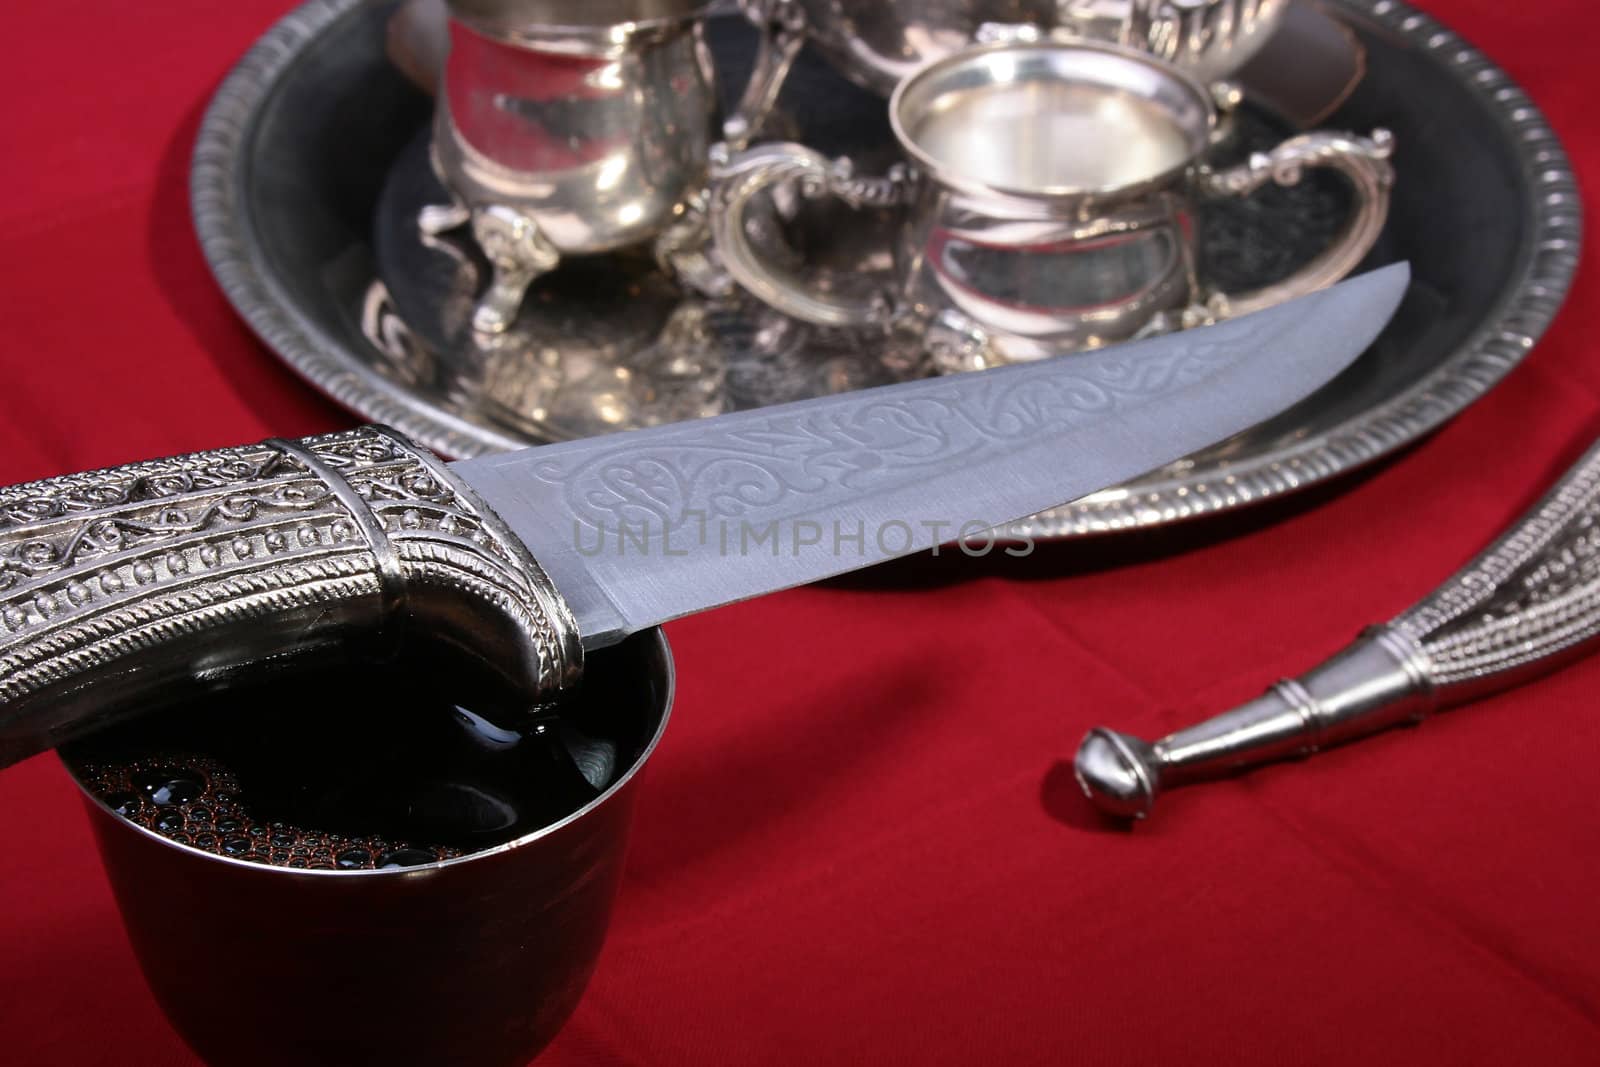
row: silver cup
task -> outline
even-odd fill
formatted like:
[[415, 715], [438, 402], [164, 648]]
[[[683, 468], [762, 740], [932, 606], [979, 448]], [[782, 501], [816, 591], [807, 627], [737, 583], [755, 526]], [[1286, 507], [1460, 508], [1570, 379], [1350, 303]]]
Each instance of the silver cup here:
[[[786, 315], [821, 325], [915, 331], [945, 371], [1033, 359], [1257, 310], [1332, 284], [1356, 267], [1377, 238], [1386, 219], [1393, 176], [1391, 135], [1381, 129], [1368, 138], [1326, 131], [1297, 136], [1239, 166], [1219, 172], [1205, 163], [1220, 112], [1213, 94], [1172, 66], [1141, 52], [1109, 44], [1012, 43], [977, 46], [924, 68], [901, 84], [889, 104], [893, 131], [909, 161], [881, 178], [860, 178], [848, 159], [832, 161], [799, 144], [771, 144], [721, 156], [711, 207], [711, 230], [724, 267], [743, 288]], [[1209, 293], [1198, 279], [1191, 217], [1200, 198], [1244, 196], [1271, 182], [1294, 185], [1308, 167], [1331, 167], [1349, 179], [1356, 193], [1353, 213], [1331, 245], [1295, 275], [1255, 292]], [[815, 285], [759, 235], [770, 230], [757, 207], [796, 187], [807, 197], [836, 196], [853, 205], [892, 208], [898, 213], [893, 273], [875, 292], [849, 295]]]
[[[176, 1030], [208, 1064], [244, 1067], [365, 1063], [521, 1067], [552, 1039], [578, 1004], [601, 951], [620, 879], [640, 773], [664, 731], [673, 698], [671, 650], [657, 629], [593, 657], [590, 671], [623, 672], [634, 698], [626, 715], [634, 759], [598, 798], [561, 822], [499, 847], [430, 865], [389, 870], [312, 871], [243, 862], [176, 843], [114, 813], [85, 789], [86, 806], [101, 856], [138, 961], [156, 998]], [[63, 749], [63, 760], [74, 774], [96, 758], [91, 741]]]
[[707, 179], [707, 152], [719, 138], [744, 144], [770, 108], [803, 37], [770, 23], [754, 74], [738, 111], [720, 131], [717, 78], [702, 32], [710, 0], [449, 0], [450, 49], [440, 84], [433, 140], [434, 166], [453, 201], [425, 209], [418, 221], [427, 239], [467, 226], [494, 271], [474, 314], [474, 327], [482, 333], [502, 333], [515, 318], [530, 284], [567, 256], [603, 253], [654, 242], [669, 270], [683, 262], [691, 285], [703, 268], [694, 239]]

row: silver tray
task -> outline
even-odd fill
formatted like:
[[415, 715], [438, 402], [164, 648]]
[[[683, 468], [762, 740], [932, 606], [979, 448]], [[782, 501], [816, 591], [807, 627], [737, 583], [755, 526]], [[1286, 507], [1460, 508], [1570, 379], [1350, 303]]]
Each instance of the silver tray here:
[[[510, 339], [486, 351], [462, 341], [463, 292], [475, 279], [470, 250], [420, 246], [408, 213], [432, 193], [424, 149], [431, 100], [393, 69], [384, 53], [384, 30], [393, 2], [312, 0], [273, 26], [225, 79], [203, 122], [191, 173], [194, 216], [206, 257], [232, 304], [273, 351], [332, 399], [454, 458], [874, 384], [924, 372], [892, 346], [794, 324], [744, 301], [709, 305], [681, 302], [646, 262], [624, 257], [565, 268], [544, 285]], [[1467, 407], [1523, 359], [1554, 316], [1576, 272], [1581, 228], [1576, 183], [1565, 154], [1541, 114], [1500, 69], [1436, 21], [1394, 0], [1337, 0], [1329, 9], [1357, 35], [1368, 53], [1369, 74], [1326, 125], [1395, 130], [1399, 176], [1390, 223], [1370, 262], [1412, 261], [1414, 286], [1394, 323], [1350, 371], [1290, 413], [1169, 468], [1038, 516], [1015, 531], [1047, 539], [1153, 526], [1233, 509], [1306, 488], [1392, 452]], [[1202, 221], [1202, 254], [1213, 281], [1236, 286], [1288, 270], [1339, 222], [1341, 190], [1310, 182], [1244, 209]], [[798, 133], [827, 152], [882, 150], [882, 103], [813, 60], [800, 63], [783, 104]], [[811, 218], [796, 238], [853, 233], [861, 238], [827, 250], [836, 269], [847, 271], [874, 261], [873, 228]], [[714, 52], [737, 86], [748, 48], [741, 25], [731, 20], [711, 27]], [[1269, 115], [1248, 115], [1241, 149], [1282, 132]]]

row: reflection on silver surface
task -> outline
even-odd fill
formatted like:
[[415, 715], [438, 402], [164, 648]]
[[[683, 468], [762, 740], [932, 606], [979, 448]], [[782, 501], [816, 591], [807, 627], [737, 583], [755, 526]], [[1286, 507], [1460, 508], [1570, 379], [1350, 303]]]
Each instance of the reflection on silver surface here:
[[[564, 31], [592, 31], [589, 35], [596, 39], [620, 37], [636, 30], [649, 31], [696, 17], [712, 5], [712, 0], [447, 0], [457, 17], [488, 33], [509, 37], [529, 35], [531, 27], [559, 28]], [[615, 32], [618, 27], [628, 27], [621, 34]], [[568, 32], [562, 35], [571, 38], [574, 33]]]
[[[1255, 55], [1281, 23], [1291, 0], [1125, 0], [1122, 43], [1134, 45], [1179, 66], [1203, 82], [1230, 76]], [[1106, 0], [1062, 0], [1069, 8], [1091, 6], [1107, 7]]]
[[1099, 203], [1131, 199], [1190, 163], [1206, 148], [1217, 118], [1212, 96], [1197, 82], [1140, 53], [1105, 44], [1001, 43], [971, 49], [926, 68], [900, 87], [891, 101], [891, 121], [904, 149], [940, 179], [960, 183], [964, 192], [993, 197], [997, 190], [1028, 196], [1076, 198], [1071, 206], [1080, 217]]
[[384, 354], [383, 373], [414, 388], [441, 395], [507, 431], [539, 440], [573, 439], [884, 384], [918, 375], [919, 366], [897, 346], [881, 346], [877, 359], [863, 359], [858, 336], [806, 326], [744, 300], [717, 300], [685, 295], [643, 252], [573, 258], [540, 280], [507, 330], [489, 335], [473, 327], [477, 296], [491, 267], [471, 240], [420, 233], [410, 220], [439, 193], [426, 161], [425, 140], [413, 143], [391, 175], [376, 216], [379, 280], [372, 282], [363, 300], [362, 330], [367, 341]]
[[1264, 696], [1152, 742], [1102, 728], [1089, 732], [1076, 758], [1077, 778], [1090, 799], [1110, 815], [1145, 817], [1162, 791], [1292, 756], [1305, 756], [1511, 688], [1593, 652], [1600, 637], [1600, 445], [1594, 445], [1533, 508], [1468, 565], [1390, 623], [1375, 626], [1325, 662], [1297, 678], [1278, 682]]
[[[1323, 131], [1290, 139], [1238, 167], [1215, 173], [1207, 161], [1217, 126], [1216, 97], [1176, 69], [1141, 52], [1107, 44], [1010, 41], [970, 48], [924, 68], [898, 87], [889, 104], [892, 131], [910, 161], [881, 179], [861, 177], [849, 156], [832, 161], [799, 143], [763, 144], [734, 155], [720, 152], [708, 211], [714, 246], [732, 279], [757, 298], [802, 322], [921, 333], [936, 368], [948, 372], [1043, 358], [1249, 313], [1324, 288], [1352, 271], [1379, 238], [1390, 207], [1392, 136], [1383, 129], [1369, 139]], [[1356, 208], [1329, 244], [1300, 269], [1245, 293], [1228, 293], [1202, 284], [1192, 221], [1204, 198], [1244, 197], [1271, 183], [1293, 186], [1313, 167], [1330, 168], [1350, 180]], [[852, 205], [901, 208], [893, 271], [864, 296], [841, 296], [812, 286], [788, 257], [753, 243], [749, 211], [779, 186], [797, 187], [810, 196], [832, 195]]]
[[[585, 4], [551, 0], [448, 0], [450, 44], [435, 111], [432, 161], [448, 198], [419, 210], [418, 225], [427, 239], [458, 231], [470, 234], [492, 267], [474, 311], [473, 328], [489, 336], [510, 329], [530, 285], [566, 257], [614, 251], [661, 241], [658, 257], [668, 268], [685, 259], [685, 280], [713, 293], [724, 287], [694, 248], [694, 231], [720, 108], [717, 75], [702, 34], [709, 0], [606, 0]], [[738, 143], [755, 134], [773, 103], [802, 39], [776, 23], [766, 26], [757, 68], [726, 135]]]
[[595, 55], [575, 52], [576, 42], [545, 29], [551, 40], [488, 36], [458, 16], [451, 20], [451, 47], [436, 108], [433, 163], [449, 192], [449, 202], [419, 210], [419, 226], [428, 237], [467, 228], [494, 268], [474, 315], [477, 330], [493, 335], [509, 328], [530, 284], [566, 256], [606, 252], [643, 243], [663, 233], [704, 180], [718, 104], [713, 70], [694, 17], [682, 18], [646, 34], [620, 26], [618, 35], [604, 34]]
[[[1181, 121], [1175, 122], [1172, 112], [1130, 92], [1110, 93], [1082, 81], [1007, 83], [1000, 88], [963, 87], [946, 94], [908, 126], [906, 132], [931, 159], [987, 184], [1010, 189], [1114, 189], [1145, 181], [1186, 163], [1197, 147]], [[1115, 145], [1115, 152], [1100, 148]]]
[[[1412, 297], [1376, 347], [1344, 378], [1283, 418], [1145, 478], [1040, 516], [1022, 531], [1041, 538], [1152, 527], [1288, 496], [1401, 447], [1466, 407], [1526, 356], [1567, 293], [1579, 250], [1580, 214], [1575, 181], [1557, 140], [1532, 102], [1494, 65], [1434, 20], [1391, 0], [1333, 0], [1328, 10], [1359, 38], [1370, 59], [1367, 81], [1340, 113], [1340, 122], [1393, 124], [1406, 146], [1394, 215], [1372, 261], [1410, 258], [1417, 270]], [[249, 324], [282, 359], [337, 401], [452, 456], [478, 455], [574, 432], [532, 424], [530, 396], [498, 403], [486, 398], [484, 365], [473, 349], [415, 331], [420, 345], [393, 356], [360, 331], [364, 301], [380, 275], [401, 307], [420, 298], [396, 283], [395, 250], [382, 246], [393, 219], [373, 227], [373, 206], [397, 192], [406, 171], [424, 186], [394, 199], [419, 206], [435, 195], [424, 148], [430, 102], [389, 66], [383, 55], [384, 29], [394, 6], [344, 0], [312, 0], [273, 28], [228, 77], [206, 116], [194, 159], [195, 225], [219, 282]], [[725, 406], [752, 405], [919, 372], [911, 347], [787, 323], [735, 301], [708, 303], [708, 319], [724, 347], [718, 391]], [[1215, 281], [1242, 289], [1294, 270], [1348, 220], [1348, 199], [1337, 184], [1310, 173], [1300, 186], [1200, 206], [1201, 261]], [[859, 159], [864, 173], [881, 174], [894, 161], [880, 103], [803, 56], [784, 100], [804, 139]], [[801, 202], [767, 220], [783, 241], [827, 269], [828, 289], [846, 290], [854, 272], [885, 268], [883, 236], [894, 220], [827, 202]], [[633, 302], [602, 295], [587, 310], [540, 317], [544, 336], [559, 338], [569, 319], [605, 339]], [[740, 20], [719, 20], [709, 30], [720, 68], [748, 65], [750, 34]], [[1290, 131], [1248, 108], [1240, 114], [1239, 153], [1272, 146]], [[586, 276], [576, 260], [538, 282], [562, 296], [539, 308], [573, 308]], [[648, 254], [600, 258], [654, 277]], [[664, 324], [672, 313], [646, 298], [638, 321]], [[1471, 232], [1441, 202], [1472, 211]], [[1435, 109], [1448, 105], [1454, 121], [1438, 128]], [[1470, 143], [1476, 165], [1465, 173], [1458, 162]], [[452, 275], [410, 274], [446, 286]], [[452, 256], [428, 249], [446, 273]], [[418, 255], [426, 247], [408, 225]]]
[[980, 27], [987, 23], [1055, 26], [1058, 0], [786, 0], [801, 9], [809, 37], [837, 68], [858, 84], [887, 96], [902, 79], [926, 63], [965, 47], [976, 39]]
[[[778, 24], [813, 41], [839, 71], [858, 84], [887, 97], [899, 82], [924, 64], [991, 37], [991, 31], [1051, 34], [1064, 39], [1087, 39], [1138, 47], [1175, 63], [1204, 82], [1230, 76], [1259, 52], [1285, 19], [1291, 0], [712, 0], [663, 0], [659, 3], [624, 0], [596, 5], [560, 0], [521, 3], [514, 0], [454, 0], [457, 11], [485, 32], [515, 32], [520, 25], [540, 24], [592, 29], [625, 22], [654, 26], [708, 7], [713, 14], [741, 6], [757, 25]], [[413, 79], [431, 91], [446, 50], [442, 0], [410, 0], [393, 52]]]
[[847, 78], [887, 97], [904, 78], [929, 62], [941, 59], [983, 38], [986, 27], [1022, 27], [1065, 40], [1086, 39], [1139, 48], [1176, 64], [1205, 82], [1230, 75], [1259, 50], [1280, 22], [1289, 0], [781, 0], [796, 8], [812, 41]]

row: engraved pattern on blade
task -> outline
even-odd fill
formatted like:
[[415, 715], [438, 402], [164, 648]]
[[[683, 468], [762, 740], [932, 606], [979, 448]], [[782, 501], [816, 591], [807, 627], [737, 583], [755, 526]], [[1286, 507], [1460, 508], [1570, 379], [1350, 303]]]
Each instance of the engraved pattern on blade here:
[[1158, 350], [1131, 348], [1061, 364], [1015, 368], [990, 376], [943, 380], [919, 391], [898, 387], [886, 395], [860, 394], [860, 401], [761, 413], [713, 424], [689, 425], [681, 435], [659, 434], [660, 446], [647, 449], [623, 440], [613, 448], [546, 460], [531, 467], [533, 476], [560, 488], [568, 511], [591, 530], [680, 528], [703, 517], [722, 519], [758, 515], [768, 518], [807, 511], [810, 497], [834, 502], [871, 496], [991, 461], [1037, 439], [1117, 421], [1153, 398], [1170, 396], [1271, 347], [1270, 335], [1290, 324], [1249, 319], [1187, 336]]
[[1390, 624], [1413, 639], [1427, 654], [1432, 682], [1440, 687], [1483, 679], [1562, 653], [1600, 635], [1600, 446], [1594, 447], [1518, 525], [1429, 596]]
[[926, 380], [453, 464], [522, 537], [572, 607], [587, 647], [598, 647], [636, 630], [716, 606], [823, 579], [990, 529], [1182, 458], [1283, 411], [1324, 384], [1360, 354], [1387, 322], [1407, 287], [1408, 269], [1399, 264], [1257, 315], [1139, 343], [943, 379]]
[[[1348, 471], [1432, 430], [1492, 387], [1527, 356], [1563, 302], [1578, 264], [1582, 241], [1581, 199], [1568, 157], [1541, 112], [1505, 71], [1437, 20], [1397, 0], [1333, 0], [1328, 11], [1341, 19], [1353, 16], [1378, 29], [1401, 48], [1414, 49], [1501, 127], [1508, 166], [1529, 192], [1519, 209], [1526, 219], [1523, 253], [1477, 331], [1414, 387], [1376, 409], [1354, 415], [1329, 432], [1253, 446], [1227, 459], [1227, 477], [1211, 462], [1143, 479], [1129, 491], [1099, 494], [1015, 526], [1016, 532], [1042, 538], [1063, 538], [1168, 524], [1278, 498]], [[372, 421], [389, 424], [438, 452], [464, 458], [526, 445], [497, 423], [465, 421], [454, 407], [415, 389], [394, 389], [393, 364], [381, 356], [374, 370], [307, 306], [283, 301], [259, 239], [264, 227], [246, 197], [254, 152], [260, 150], [260, 115], [306, 67], [304, 57], [320, 42], [336, 39], [364, 0], [311, 0], [290, 12], [260, 39], [221, 85], [203, 121], [194, 156], [192, 188], [196, 229], [218, 281], [235, 307], [281, 358], [334, 398]]]
[[533, 675], [518, 680], [545, 690], [570, 682], [581, 660], [569, 615], [517, 539], [436, 460], [386, 431], [367, 429], [304, 440], [225, 449], [0, 489], [0, 762], [53, 743], [75, 728], [79, 714], [95, 715], [94, 683], [114, 680], [119, 699], [176, 676], [226, 670], [298, 650], [272, 642], [317, 646], [336, 635], [377, 628], [386, 609], [426, 618], [452, 600], [476, 601], [481, 615], [504, 621], [502, 640], [520, 645], [522, 656], [507, 658]]

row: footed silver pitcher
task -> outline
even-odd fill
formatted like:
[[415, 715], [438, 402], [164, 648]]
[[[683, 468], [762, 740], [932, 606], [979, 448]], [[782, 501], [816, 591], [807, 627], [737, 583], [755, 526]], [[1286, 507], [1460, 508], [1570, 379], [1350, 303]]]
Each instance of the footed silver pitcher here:
[[720, 131], [717, 77], [702, 35], [708, 0], [449, 0], [450, 50], [440, 83], [433, 141], [433, 164], [452, 201], [423, 210], [418, 223], [428, 239], [467, 227], [494, 271], [472, 322], [480, 333], [502, 333], [514, 321], [529, 286], [565, 258], [653, 244], [664, 266], [691, 287], [716, 287], [717, 282], [698, 253], [710, 147], [721, 138], [742, 145], [767, 114], [802, 37], [771, 24], [739, 110]]

